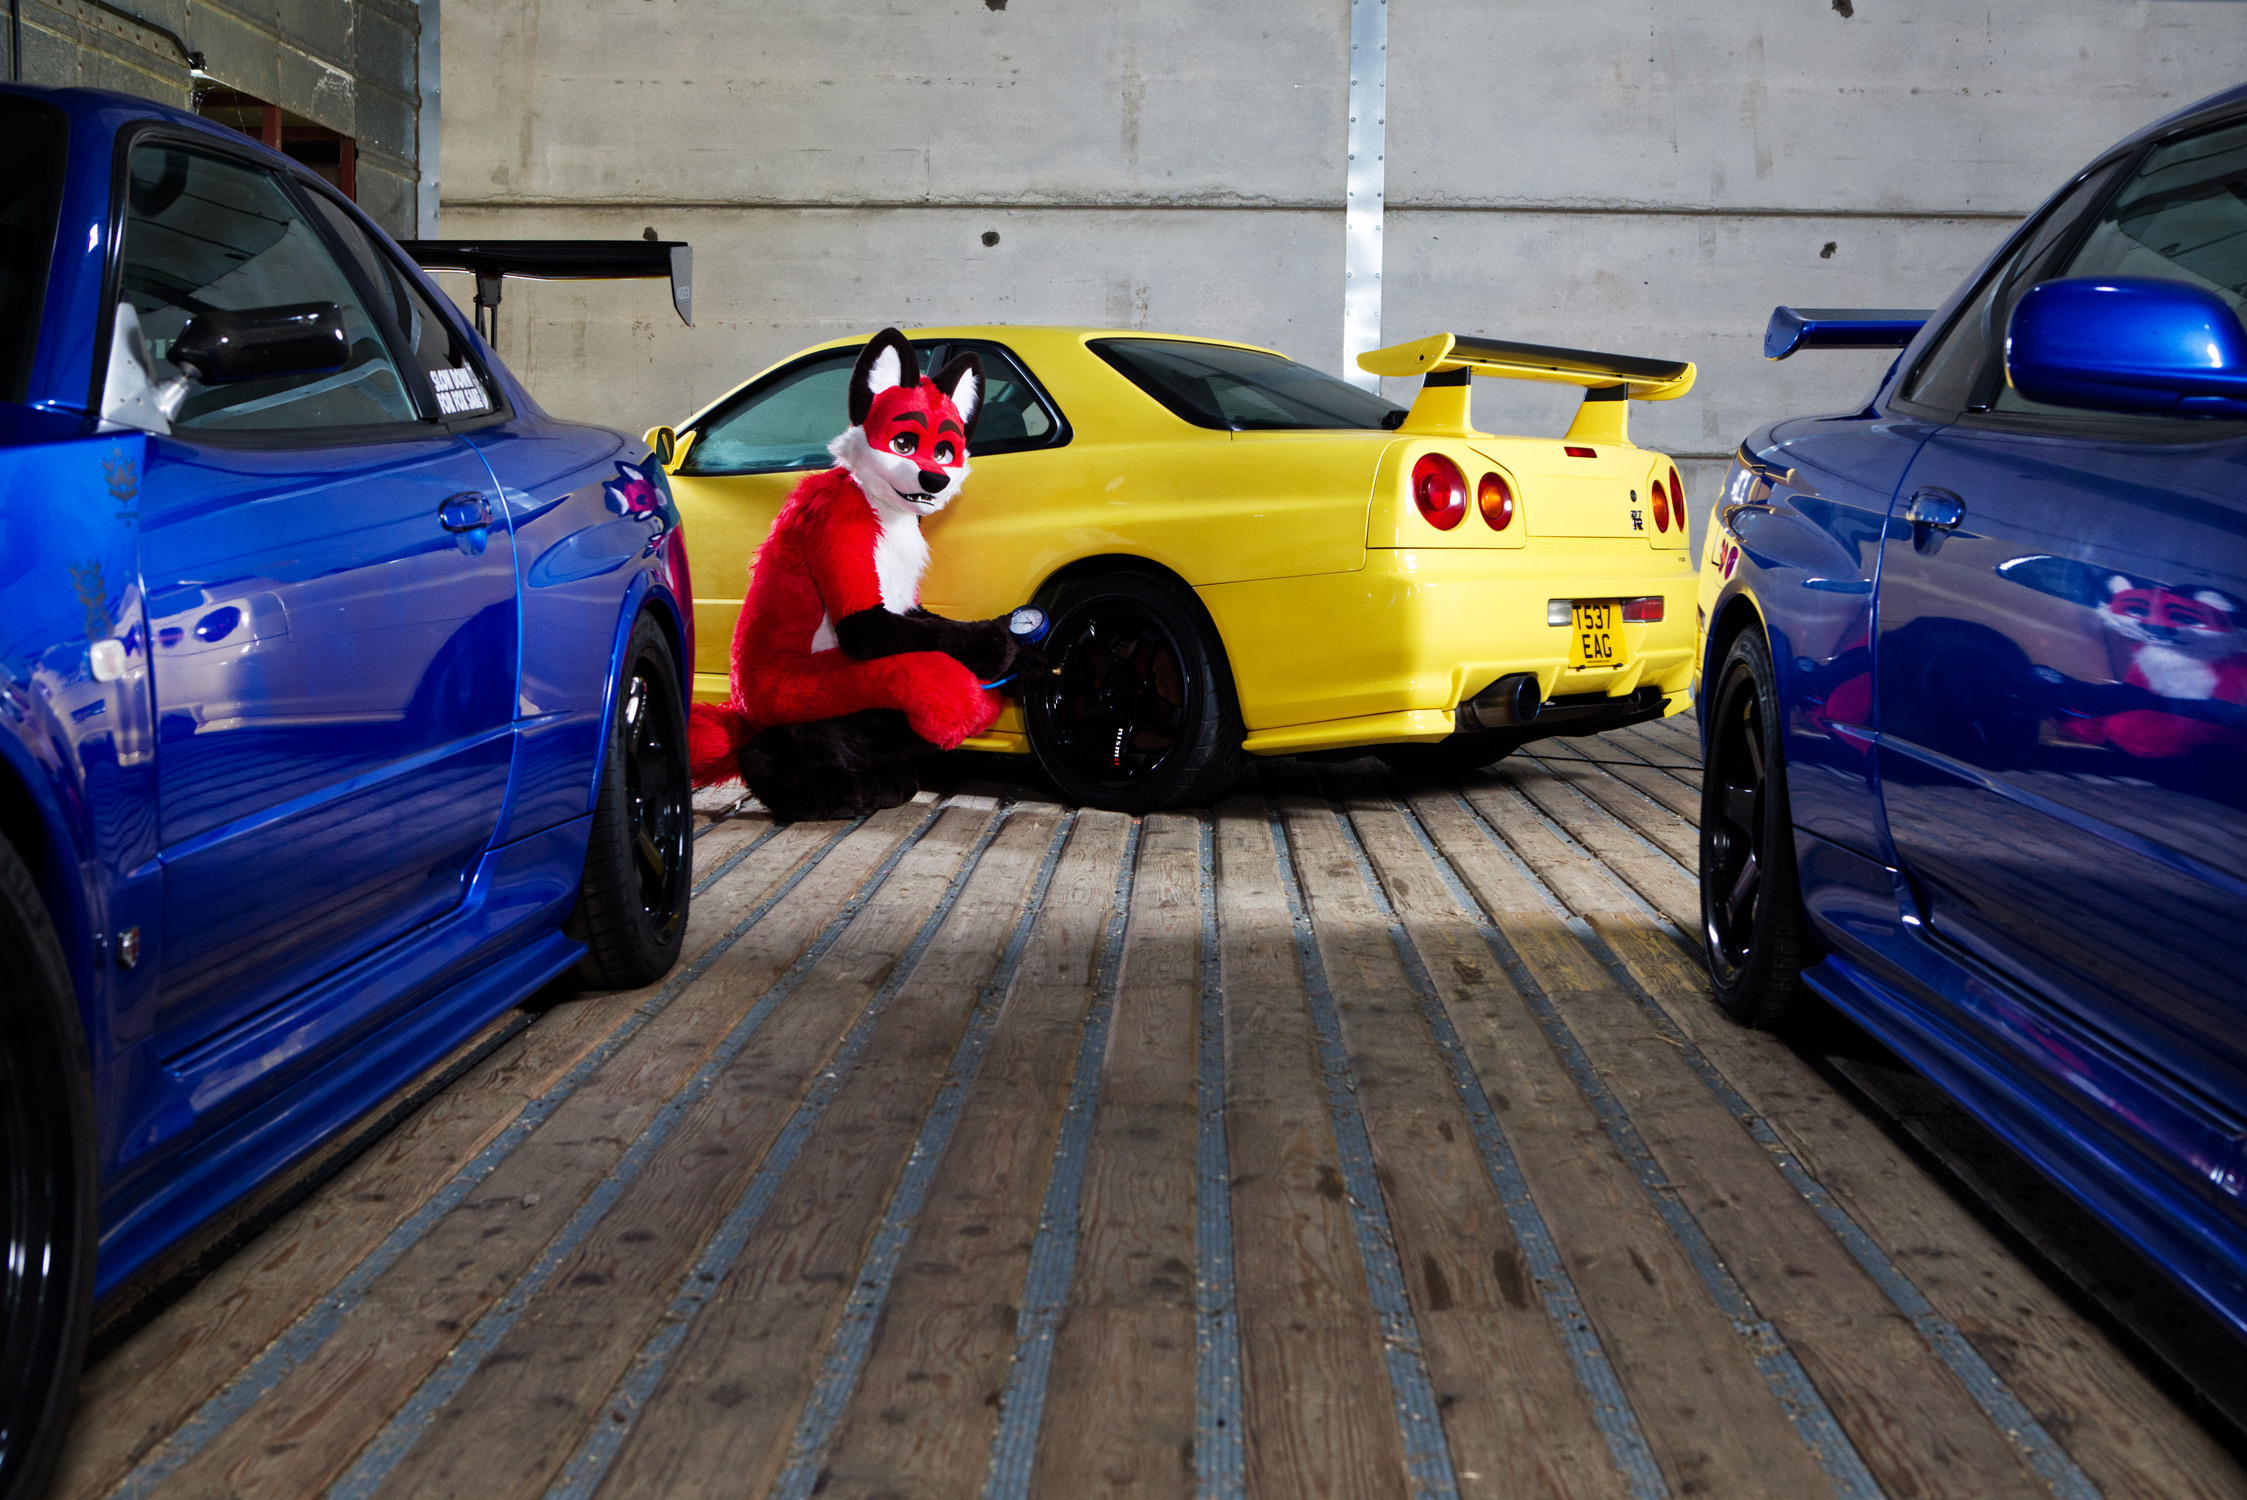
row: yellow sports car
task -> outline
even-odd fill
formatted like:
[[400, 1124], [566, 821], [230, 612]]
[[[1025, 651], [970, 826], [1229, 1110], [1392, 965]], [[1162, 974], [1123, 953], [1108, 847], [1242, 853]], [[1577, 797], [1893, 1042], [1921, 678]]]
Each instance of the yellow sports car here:
[[[942, 616], [992, 618], [1029, 602], [1047, 611], [1054, 672], [970, 747], [1035, 755], [1064, 794], [1092, 805], [1138, 810], [1203, 801], [1222, 790], [1242, 756], [1371, 749], [1398, 763], [1456, 770], [1490, 763], [1532, 738], [1592, 733], [1682, 710], [1692, 669], [1694, 581], [1680, 479], [1668, 459], [1627, 441], [1627, 401], [1674, 398], [1692, 386], [1692, 364], [1440, 335], [1361, 356], [1368, 372], [1425, 378], [1411, 410], [1265, 349], [1206, 339], [1043, 326], [925, 329], [911, 338], [927, 369], [969, 349], [981, 356], [987, 387], [970, 445], [974, 470], [960, 499], [925, 523], [931, 554], [922, 603]], [[847, 423], [845, 386], [863, 339], [819, 345], [761, 373], [675, 428], [652, 431], [697, 560], [695, 696], [726, 698], [730, 641], [752, 557], [785, 497]], [[1469, 418], [1475, 374], [1583, 385], [1586, 398], [1559, 440], [1485, 435]]]

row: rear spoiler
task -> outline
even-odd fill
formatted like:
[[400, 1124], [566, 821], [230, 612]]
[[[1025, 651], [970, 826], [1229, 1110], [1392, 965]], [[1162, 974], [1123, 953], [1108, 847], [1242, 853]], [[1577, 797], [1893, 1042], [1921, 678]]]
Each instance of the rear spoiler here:
[[493, 342], [504, 277], [540, 280], [608, 279], [668, 279], [673, 303], [683, 323], [691, 327], [692, 255], [689, 243], [646, 240], [406, 240], [400, 245], [424, 270], [465, 272], [476, 276], [475, 310], [477, 331]]
[[1799, 308], [1781, 306], [1774, 309], [1764, 338], [1764, 357], [1779, 361], [1802, 349], [1843, 348], [1904, 348], [1933, 315], [1932, 310]]
[[1359, 367], [1378, 376], [1424, 376], [1423, 388], [1399, 431], [1461, 436], [1474, 432], [1468, 415], [1471, 378], [1477, 375], [1581, 386], [1587, 394], [1566, 437], [1582, 442], [1626, 443], [1627, 400], [1669, 400], [1690, 391], [1698, 372], [1692, 363], [1447, 334], [1437, 335], [1360, 354]]

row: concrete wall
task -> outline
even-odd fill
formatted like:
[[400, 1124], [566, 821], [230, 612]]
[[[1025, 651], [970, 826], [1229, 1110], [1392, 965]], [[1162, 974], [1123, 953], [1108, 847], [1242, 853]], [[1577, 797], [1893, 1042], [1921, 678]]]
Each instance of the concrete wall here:
[[[20, 0], [23, 82], [113, 89], [189, 108], [192, 86], [186, 52], [200, 53], [211, 85], [248, 93], [357, 140], [358, 201], [385, 227], [400, 235], [413, 233], [418, 151], [416, 132], [418, 12], [414, 0], [122, 0], [105, 7], [85, 0]], [[7, 58], [9, 27], [0, 15], [0, 58]], [[0, 76], [18, 76], [10, 57]]]
[[[695, 243], [697, 328], [681, 328], [654, 285], [511, 285], [501, 325], [501, 351], [555, 410], [635, 428], [684, 415], [732, 382], [813, 340], [896, 321], [1088, 322], [1250, 338], [1333, 370], [1340, 364], [1348, 0], [1271, 5], [1237, 0], [834, 0], [812, 7], [730, 0], [489, 0], [445, 10], [444, 232], [449, 235], [657, 235]], [[2071, 170], [2137, 125], [2247, 77], [2247, 4], [2213, 0], [1396, 0], [1389, 5], [1385, 342], [1447, 329], [1698, 360], [1702, 383], [1687, 399], [1634, 409], [1634, 437], [1681, 457], [1699, 517], [1723, 458], [1749, 429], [1773, 415], [1854, 405], [1886, 365], [1876, 352], [1761, 360], [1760, 336], [1772, 304], [1932, 306]], [[1564, 392], [1477, 382], [1484, 424], [1556, 432], [1574, 403]]]

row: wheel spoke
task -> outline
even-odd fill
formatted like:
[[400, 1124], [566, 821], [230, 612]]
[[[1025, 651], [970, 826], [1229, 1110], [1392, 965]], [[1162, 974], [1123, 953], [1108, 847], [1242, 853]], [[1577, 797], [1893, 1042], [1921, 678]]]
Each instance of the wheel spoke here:
[[1752, 918], [1756, 896], [1760, 885], [1760, 868], [1756, 857], [1752, 851], [1745, 860], [1732, 885], [1725, 902], [1727, 922], [1732, 929], [1735, 943], [1744, 950], [1749, 936], [1747, 928]]
[[1755, 813], [1755, 793], [1753, 789], [1727, 785], [1723, 790], [1723, 816], [1725, 821], [1741, 829], [1752, 838], [1756, 828]]
[[[1744, 727], [1743, 746], [1750, 763], [1753, 783], [1759, 786], [1765, 778], [1766, 771], [1759, 727], [1751, 717]], [[1755, 702], [1751, 698], [1747, 713], [1752, 717]]]

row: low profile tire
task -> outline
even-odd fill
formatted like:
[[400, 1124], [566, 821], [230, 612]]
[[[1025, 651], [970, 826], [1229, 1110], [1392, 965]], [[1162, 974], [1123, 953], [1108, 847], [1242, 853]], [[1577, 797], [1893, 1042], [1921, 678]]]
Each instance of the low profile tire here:
[[0, 1015], [0, 1231], [5, 1234], [0, 1272], [0, 1500], [28, 1500], [41, 1493], [56, 1461], [74, 1399], [91, 1315], [97, 1242], [95, 1128], [89, 1065], [69, 972], [46, 909], [27, 868], [8, 844], [0, 841]]
[[590, 950], [575, 970], [579, 982], [591, 988], [628, 989], [654, 982], [675, 964], [683, 943], [692, 881], [691, 799], [684, 702], [678, 671], [666, 637], [652, 619], [642, 616], [632, 633], [615, 695], [603, 773], [577, 906], [569, 928]]
[[1024, 702], [1030, 741], [1041, 765], [1065, 797], [1088, 805], [1132, 813], [1207, 803], [1223, 793], [1237, 770], [1243, 733], [1224, 654], [1198, 602], [1180, 586], [1146, 574], [1118, 572], [1067, 583], [1047, 605], [1053, 626], [1040, 648], [1057, 667], [1051, 684]]
[[1749, 1026], [1774, 1027], [1789, 1019], [1802, 1005], [1804, 990], [1799, 977], [1812, 949], [1796, 871], [1775, 680], [1770, 655], [1759, 633], [1750, 630], [1734, 640], [1717, 672], [1705, 752], [1700, 839], [1700, 879], [1702, 926], [1715, 1000], [1733, 1019]]
[[1383, 762], [1399, 772], [1436, 777], [1453, 777], [1473, 772], [1505, 758], [1527, 742], [1507, 729], [1456, 733], [1443, 741], [1382, 746], [1374, 752]]

